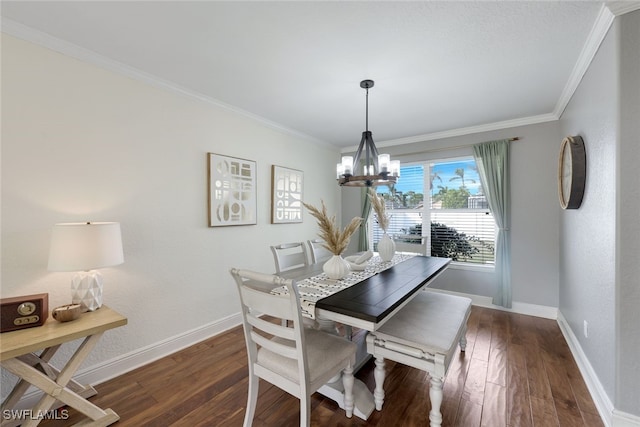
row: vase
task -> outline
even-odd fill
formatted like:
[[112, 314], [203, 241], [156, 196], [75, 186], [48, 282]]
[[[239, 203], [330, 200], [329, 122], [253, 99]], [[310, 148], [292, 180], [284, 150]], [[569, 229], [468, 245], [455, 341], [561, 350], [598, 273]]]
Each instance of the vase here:
[[350, 264], [339, 255], [333, 255], [323, 266], [323, 270], [326, 275], [331, 279], [338, 280], [343, 278], [348, 275], [350, 271]]
[[380, 258], [382, 261], [387, 262], [392, 260], [394, 256], [396, 248], [395, 243], [387, 233], [385, 232], [382, 237], [378, 243], [378, 247], [377, 247]]

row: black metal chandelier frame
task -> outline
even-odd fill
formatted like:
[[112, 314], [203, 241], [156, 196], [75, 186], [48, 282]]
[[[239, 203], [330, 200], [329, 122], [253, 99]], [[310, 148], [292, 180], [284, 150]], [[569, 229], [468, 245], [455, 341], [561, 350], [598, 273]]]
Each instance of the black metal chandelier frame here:
[[[343, 157], [342, 162], [338, 164], [337, 179], [340, 186], [363, 187], [373, 187], [382, 185], [386, 185], [390, 186], [396, 183], [399, 177], [399, 163], [396, 170], [390, 167], [389, 155], [384, 154], [386, 161], [382, 166], [379, 161], [379, 154], [373, 140], [372, 133], [368, 128], [368, 103], [369, 89], [374, 86], [374, 80], [364, 80], [360, 82], [360, 86], [366, 90], [366, 114], [365, 125], [366, 129], [362, 134], [361, 140], [352, 162], [350, 156]], [[357, 170], [363, 170], [362, 175], [353, 173]], [[364, 160], [364, 165], [360, 166], [361, 160]], [[351, 169], [348, 168], [351, 162]]]

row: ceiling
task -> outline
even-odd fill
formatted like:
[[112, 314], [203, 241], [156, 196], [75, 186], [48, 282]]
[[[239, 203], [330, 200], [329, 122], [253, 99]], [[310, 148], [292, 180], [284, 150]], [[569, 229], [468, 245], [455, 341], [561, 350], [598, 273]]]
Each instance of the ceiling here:
[[354, 147], [365, 127], [365, 91], [358, 85], [363, 78], [376, 80], [369, 96], [369, 128], [378, 144], [461, 129], [497, 126], [505, 121], [522, 123], [540, 121], [560, 109], [575, 70], [602, 8], [602, 1], [451, 1], [443, 2], [421, 1], [400, 2], [340, 1], [257, 1], [102, 1], [2, 1], [3, 30], [91, 60], [101, 65], [251, 115], [271, 125], [339, 147]]

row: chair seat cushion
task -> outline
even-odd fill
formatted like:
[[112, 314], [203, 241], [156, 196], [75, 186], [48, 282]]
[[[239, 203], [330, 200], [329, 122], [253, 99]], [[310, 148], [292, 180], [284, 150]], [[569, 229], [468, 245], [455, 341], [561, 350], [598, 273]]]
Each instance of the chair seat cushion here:
[[448, 355], [455, 349], [462, 326], [466, 323], [466, 319], [470, 311], [471, 299], [442, 293], [427, 291], [420, 291], [418, 295], [394, 315], [373, 334], [378, 338], [398, 343], [421, 350], [428, 353], [438, 353]]
[[[305, 344], [307, 355], [310, 382], [313, 383], [320, 375], [344, 365], [346, 360], [351, 360], [351, 365], [355, 365], [356, 344], [343, 338], [310, 328], [305, 328]], [[270, 351], [264, 348], [259, 348], [257, 356], [257, 363], [262, 366], [299, 384], [299, 373], [297, 360], [288, 358]], [[277, 343], [293, 346], [292, 342], [279, 338], [273, 338]]]

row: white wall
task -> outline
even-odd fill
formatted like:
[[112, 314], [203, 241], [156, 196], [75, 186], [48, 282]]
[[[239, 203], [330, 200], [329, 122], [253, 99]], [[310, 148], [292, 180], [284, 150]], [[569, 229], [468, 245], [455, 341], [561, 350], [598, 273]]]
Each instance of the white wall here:
[[639, 212], [640, 190], [640, 174], [638, 168], [640, 159], [640, 10], [620, 17], [621, 32], [620, 65], [620, 127], [618, 167], [618, 194], [617, 243], [618, 265], [616, 306], [617, 318], [617, 351], [618, 355], [616, 376], [619, 380], [616, 389], [616, 405], [620, 410], [640, 416], [640, 357], [640, 334], [638, 330], [640, 326], [640, 261], [640, 229]]
[[[560, 311], [572, 330], [599, 383], [615, 408], [613, 415], [614, 425], [638, 425], [640, 421], [640, 361], [637, 356], [640, 351], [640, 310], [640, 287], [637, 280], [640, 275], [640, 223], [638, 219], [640, 192], [640, 175], [638, 169], [640, 156], [640, 10], [617, 18], [562, 117], [561, 124], [563, 134], [584, 136], [587, 154], [587, 178], [584, 202], [579, 210], [563, 212], [561, 221], [560, 284]], [[589, 338], [582, 333], [584, 319], [589, 323]]]
[[[614, 23], [563, 115], [561, 121], [563, 135], [581, 135], [585, 143], [587, 162], [587, 175], [583, 202], [579, 209], [563, 211], [561, 217], [560, 244], [560, 311], [575, 334], [605, 390], [609, 396], [614, 396], [615, 372], [614, 356], [615, 342], [615, 323], [616, 195], [616, 143], [618, 136], [618, 58], [617, 42], [618, 23]], [[589, 339], [583, 335], [583, 323], [586, 319], [589, 326]]]
[[[559, 209], [557, 193], [557, 157], [561, 139], [557, 121], [539, 124], [404, 145], [385, 147], [383, 151], [402, 161], [414, 161], [472, 154], [471, 144], [517, 136], [522, 139], [511, 143], [511, 188], [512, 202], [511, 229], [512, 261], [513, 302], [552, 307], [558, 306], [558, 251]], [[433, 283], [433, 287], [489, 297], [494, 297], [496, 290], [494, 273], [463, 270], [450, 267]], [[357, 212], [356, 204], [360, 203], [359, 198], [352, 196], [354, 189], [342, 189], [343, 220]], [[450, 148], [468, 146], [464, 148]]]
[[[101, 270], [105, 278], [105, 303], [128, 317], [129, 325], [107, 333], [85, 364], [85, 369], [221, 320], [239, 312], [235, 286], [227, 270], [235, 266], [273, 272], [273, 259], [268, 245], [284, 242], [305, 240], [316, 236], [316, 221], [305, 212], [303, 224], [270, 225], [271, 164], [300, 169], [305, 173], [305, 200], [317, 205], [323, 197], [330, 212], [339, 212], [340, 194], [335, 182], [336, 149], [321, 146], [275, 130], [239, 114], [113, 73], [3, 34], [2, 49], [2, 297], [49, 292], [51, 308], [70, 302], [70, 273], [47, 272], [48, 248], [51, 228], [56, 222], [93, 221], [119, 221], [122, 227], [125, 264]], [[207, 227], [207, 151], [258, 161], [258, 225], [211, 228]], [[3, 387], [12, 383], [3, 375]]]

